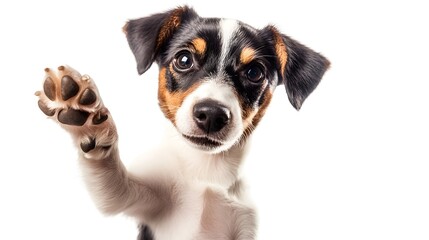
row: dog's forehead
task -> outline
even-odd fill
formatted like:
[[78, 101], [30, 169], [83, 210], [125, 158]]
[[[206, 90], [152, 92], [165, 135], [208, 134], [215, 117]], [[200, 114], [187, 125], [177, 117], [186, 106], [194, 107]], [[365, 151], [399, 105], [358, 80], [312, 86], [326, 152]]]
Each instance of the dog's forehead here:
[[222, 41], [222, 43], [228, 43], [228, 39], [229, 40], [236, 38], [239, 33], [243, 31], [250, 31], [256, 33], [257, 31], [256, 29], [240, 21], [235, 19], [221, 18], [199, 18], [186, 24], [181, 28], [183, 30], [179, 34], [187, 36], [191, 38], [196, 36], [199, 37], [205, 37], [209, 40], [216, 41]]
[[258, 30], [249, 25], [235, 19], [215, 18], [199, 18], [182, 26], [173, 37], [172, 41], [170, 43], [170, 50], [174, 50], [168, 53], [169, 59], [173, 58], [175, 53], [188, 46], [192, 45], [196, 48], [198, 52], [205, 52], [212, 60], [216, 59], [218, 63], [223, 63], [231, 58], [232, 55], [239, 56], [240, 52], [247, 46], [254, 46], [254, 48], [261, 48], [268, 45], [263, 43], [263, 39], [258, 34]]

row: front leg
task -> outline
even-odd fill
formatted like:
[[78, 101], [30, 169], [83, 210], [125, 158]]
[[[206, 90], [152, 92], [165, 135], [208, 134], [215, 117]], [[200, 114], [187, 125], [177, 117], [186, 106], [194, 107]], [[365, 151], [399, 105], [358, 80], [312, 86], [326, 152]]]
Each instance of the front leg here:
[[61, 125], [71, 136], [78, 149], [79, 160], [83, 169], [85, 182], [93, 198], [102, 212], [108, 214], [115, 214], [132, 209], [138, 203], [139, 215], [145, 215], [158, 214], [171, 201], [170, 186], [157, 184], [144, 181], [129, 174], [121, 162], [118, 150], [118, 136], [114, 122], [108, 110], [104, 105], [94, 82], [88, 75], [83, 75], [68, 66], [60, 66], [57, 72], [51, 69], [45, 69], [46, 74], [43, 85], [43, 90], [35, 92], [39, 99], [38, 104], [43, 113]]

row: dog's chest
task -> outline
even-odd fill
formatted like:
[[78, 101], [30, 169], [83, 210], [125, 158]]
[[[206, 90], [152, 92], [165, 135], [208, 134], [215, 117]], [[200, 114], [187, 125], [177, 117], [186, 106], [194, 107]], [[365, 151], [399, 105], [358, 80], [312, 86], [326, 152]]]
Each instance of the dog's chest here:
[[[173, 146], [166, 145], [168, 141], [165, 141], [159, 149], [148, 154], [146, 157], [154, 161], [142, 164], [138, 167], [133, 167], [129, 169], [133, 172], [149, 176], [152, 180], [156, 179], [161, 182], [168, 182], [180, 185], [176, 193], [179, 200], [167, 215], [154, 221], [149, 219], [141, 218], [141, 223], [148, 224], [158, 239], [181, 239], [186, 240], [198, 238], [201, 233], [201, 223], [206, 199], [204, 197], [208, 189], [215, 189], [219, 194], [224, 195], [227, 199], [228, 189], [237, 181], [238, 169], [238, 160], [225, 155], [210, 155], [199, 152], [187, 147], [185, 143], [175, 142]], [[167, 147], [168, 151], [161, 151]]]
[[215, 185], [220, 188], [224, 189], [228, 189], [237, 179], [238, 170], [235, 164], [231, 163], [229, 159], [213, 156], [195, 156], [191, 158], [187, 157], [181, 161], [182, 169], [184, 177], [190, 181], [194, 181], [203, 184]]

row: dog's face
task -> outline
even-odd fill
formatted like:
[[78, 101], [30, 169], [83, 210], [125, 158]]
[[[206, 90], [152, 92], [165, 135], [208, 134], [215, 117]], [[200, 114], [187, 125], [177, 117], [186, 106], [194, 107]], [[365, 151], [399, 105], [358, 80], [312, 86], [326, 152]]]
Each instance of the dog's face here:
[[164, 114], [175, 126], [184, 139], [196, 148], [215, 153], [227, 150], [247, 137], [257, 125], [264, 113], [271, 99], [274, 89], [279, 85], [284, 84], [291, 103], [297, 110], [318, 84], [329, 64], [326, 58], [282, 34], [272, 25], [259, 30], [235, 20], [212, 18], [201, 18], [191, 9], [186, 6], [166, 12], [130, 21], [123, 27], [130, 46], [137, 60], [139, 74], [143, 74], [156, 60], [160, 68], [158, 97], [160, 106]]

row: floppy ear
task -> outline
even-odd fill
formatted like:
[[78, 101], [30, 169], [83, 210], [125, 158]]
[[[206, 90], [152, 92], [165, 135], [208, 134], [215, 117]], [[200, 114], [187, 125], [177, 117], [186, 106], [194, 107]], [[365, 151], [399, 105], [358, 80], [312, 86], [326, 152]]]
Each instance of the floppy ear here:
[[140, 75], [147, 71], [156, 59], [160, 51], [166, 44], [168, 42], [179, 27], [183, 23], [198, 16], [194, 10], [186, 6], [183, 6], [166, 12], [152, 15], [151, 16], [128, 21], [123, 28], [124, 33], [125, 33], [130, 47], [135, 57], [137, 64], [137, 70]]
[[274, 35], [274, 41], [275, 49], [278, 59], [280, 81], [279, 79], [279, 84], [284, 84], [288, 95], [289, 100], [294, 107], [298, 110], [300, 109], [304, 101], [317, 86], [321, 80], [325, 72], [329, 68], [330, 62], [325, 57], [285, 35], [279, 33], [275, 28], [271, 26], [271, 29]]

